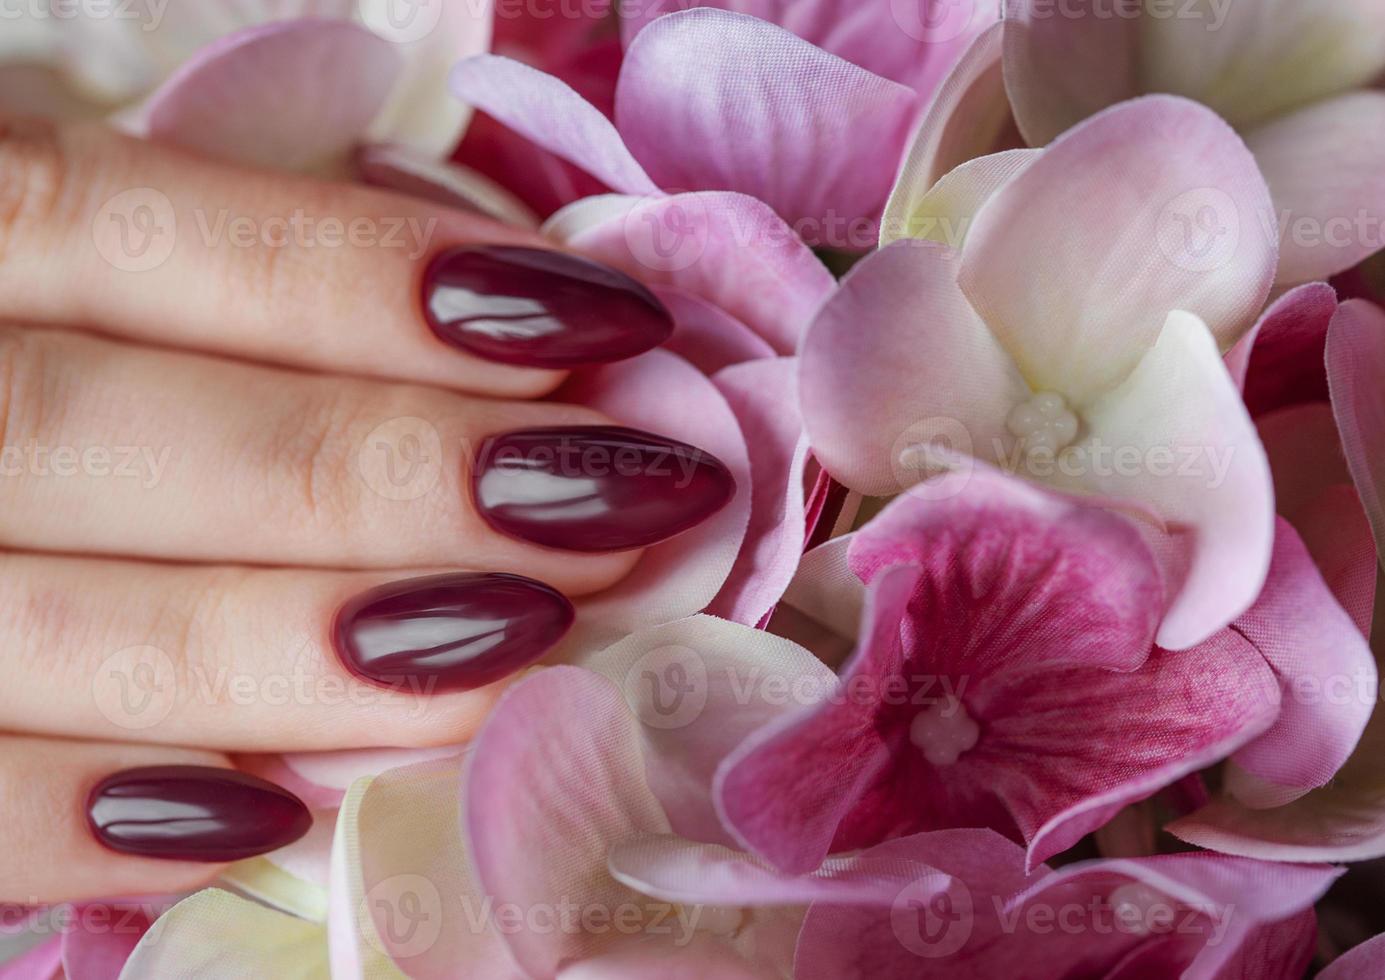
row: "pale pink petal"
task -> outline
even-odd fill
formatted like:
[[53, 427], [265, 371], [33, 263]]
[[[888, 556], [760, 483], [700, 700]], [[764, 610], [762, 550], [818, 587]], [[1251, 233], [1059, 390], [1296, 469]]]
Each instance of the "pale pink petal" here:
[[731, 843], [710, 799], [713, 778], [719, 764], [754, 730], [835, 688], [833, 671], [796, 644], [768, 633], [704, 615], [637, 632], [603, 651], [584, 658], [582, 664], [617, 683], [633, 715], [639, 719], [646, 777], [678, 834], [694, 840]]
[[512, 963], [472, 869], [460, 832], [463, 808], [461, 789], [462, 760], [454, 757], [390, 770], [353, 786], [344, 804], [338, 836], [340, 870], [332, 882], [331, 897], [346, 896], [345, 907], [333, 908], [329, 926], [335, 955], [347, 957], [347, 944], [356, 946], [366, 960], [387, 955], [396, 967], [421, 980], [462, 977], [466, 980], [517, 980], [521, 976]]
[[1207, 327], [1196, 317], [1181, 311], [1170, 315], [1157, 343], [1123, 384], [1099, 397], [1084, 413], [1089, 432], [1084, 440], [1065, 451], [1075, 462], [1054, 478], [1075, 489], [1086, 488], [1109, 497], [1140, 502], [1164, 519], [1180, 557], [1163, 556], [1171, 601], [1157, 640], [1168, 649], [1184, 649], [1200, 642], [1250, 608], [1265, 580], [1274, 539], [1273, 487], [1268, 462], [1253, 425]]
[[662, 347], [682, 357], [703, 373], [712, 375], [729, 366], [755, 360], [776, 357], [777, 353], [767, 342], [745, 324], [715, 305], [673, 286], [657, 286], [652, 289], [675, 320], [675, 331]]
[[827, 541], [809, 550], [801, 559], [798, 571], [785, 594], [784, 602], [811, 616], [838, 636], [846, 638], [848, 652], [857, 635], [862, 616], [866, 587], [850, 568], [848, 553], [854, 539], [854, 534], [847, 534]]
[[1155, 16], [1149, 9], [1139, 23], [1141, 90], [1177, 93], [1207, 104], [1241, 130], [1309, 104], [1369, 84], [1385, 69], [1385, 12], [1375, 0], [1339, 0], [1329, 5], [1306, 5], [1296, 0], [1257, 0], [1252, 4], [1197, 4], [1191, 16]]
[[1254, 606], [1234, 623], [1234, 630], [1255, 646], [1273, 669], [1282, 691], [1281, 708], [1272, 728], [1233, 756], [1234, 765], [1252, 778], [1240, 784], [1234, 771], [1229, 776], [1231, 793], [1248, 806], [1278, 806], [1328, 782], [1352, 754], [1375, 706], [1378, 683], [1375, 663], [1365, 637], [1329, 591], [1302, 542], [1289, 524], [1281, 519], [1277, 529], [1273, 563], [1264, 589]]
[[404, 144], [421, 154], [441, 161], [456, 147], [471, 115], [471, 107], [448, 92], [449, 72], [458, 60], [488, 51], [491, 42], [495, 0], [471, 0], [418, 5], [400, 10], [395, 0], [356, 0], [356, 16], [375, 33], [394, 44], [402, 56], [404, 67], [389, 99], [373, 121], [368, 134], [372, 140]]
[[1385, 92], [1362, 91], [1339, 96], [1271, 121], [1245, 134], [1247, 144], [1255, 156], [1273, 197], [1275, 221], [1280, 243], [1278, 282], [1290, 284], [1325, 278], [1346, 270], [1385, 247], [1385, 231], [1380, 218], [1385, 209]]
[[976, 37], [944, 80], [926, 111], [900, 173], [895, 193], [922, 194], [934, 185], [943, 175], [970, 160], [1020, 144], [1002, 76], [1002, 26], [996, 23]]
[[[524, 910], [574, 903], [578, 909], [633, 907], [653, 919], [649, 901], [616, 881], [606, 873], [606, 851], [613, 843], [635, 834], [668, 832], [668, 821], [646, 783], [638, 725], [615, 683], [589, 671], [561, 666], [542, 671], [510, 688], [473, 744], [466, 773], [464, 827], [474, 870], [485, 894]], [[552, 976], [563, 962], [596, 954], [612, 945], [613, 935], [558, 929], [530, 919], [503, 936], [520, 968], [535, 976]]]
[[929, 188], [911, 184], [909, 176], [897, 183], [885, 210], [881, 230], [881, 247], [901, 238], [920, 238], [932, 240], [960, 250], [980, 208], [1000, 189], [1042, 155], [1042, 150], [1016, 149], [987, 155], [967, 162], [946, 174]]
[[932, 242], [899, 241], [858, 263], [814, 319], [801, 349], [799, 387], [803, 416], [814, 454], [835, 479], [862, 493], [881, 497], [896, 493], [929, 474], [908, 462], [905, 451], [940, 440], [957, 452], [994, 460], [1008, 439], [1005, 420], [1013, 407], [1030, 397], [1028, 385], [956, 285], [958, 254]]
[[1043, 146], [1086, 118], [1114, 104], [1139, 94], [1137, 71], [1142, 20], [1085, 0], [1058, 6], [1047, 0], [1005, 0], [1004, 39], [1004, 64], [1006, 85], [1018, 124], [1031, 146]]
[[1324, 970], [1318, 974], [1319, 980], [1375, 980], [1385, 974], [1385, 935], [1381, 935], [1362, 943], [1335, 960]]
[[915, 89], [920, 95], [929, 96], [975, 35], [995, 22], [995, 5], [974, 2], [950, 3], [946, 0], [924, 0], [919, 4], [902, 4], [888, 0], [652, 0], [622, 8], [622, 32], [627, 44], [655, 17], [693, 7], [712, 7], [750, 15], [777, 25], [818, 47], [873, 72]]
[[1176, 97], [1151, 96], [1118, 105], [1084, 122], [1055, 141], [1036, 162], [1002, 188], [981, 211], [968, 237], [959, 278], [963, 290], [1035, 389], [1056, 391], [1080, 403], [1124, 380], [1157, 339], [1171, 310], [1187, 310], [1203, 318], [1221, 344], [1229, 348], [1255, 322], [1275, 277], [1276, 249], [1259, 222], [1271, 210], [1268, 192], [1253, 159], [1233, 130], [1206, 108]]
[[780, 354], [793, 353], [814, 313], [836, 286], [833, 276], [805, 243], [765, 203], [738, 193], [704, 192], [645, 198], [609, 196], [590, 202], [579, 202], [551, 218], [547, 230], [576, 249], [656, 285], [672, 285], [716, 305], [754, 330]]
[[712, 980], [780, 980], [780, 974], [758, 969], [736, 953], [731, 945], [711, 937], [697, 936], [682, 942], [661, 936], [652, 941], [624, 945], [565, 967], [557, 974], [556, 980]]
[[627, 50], [616, 95], [616, 126], [657, 186], [669, 189], [738, 191], [765, 201], [811, 242], [845, 249], [854, 246], [851, 224], [878, 218], [919, 110], [918, 96], [911, 90], [822, 51], [785, 30], [752, 17], [713, 9], [696, 9], [659, 18], [639, 33]]
[[630, 194], [655, 194], [659, 190], [631, 154], [612, 122], [561, 80], [509, 58], [491, 55], [481, 55], [464, 60], [451, 73], [450, 86], [455, 95], [510, 127], [539, 146], [579, 166], [618, 192]]
[[1347, 467], [1331, 406], [1323, 401], [1273, 411], [1256, 421], [1274, 475], [1277, 511], [1298, 531], [1319, 571], [1339, 603], [1351, 616], [1363, 636], [1370, 636], [1375, 602], [1378, 564], [1369, 523]]
[[1362, 501], [1371, 520], [1378, 552], [1385, 557], [1385, 390], [1379, 381], [1385, 374], [1385, 311], [1365, 301], [1353, 300], [1342, 305], [1332, 323], [1327, 344], [1327, 365], [1332, 401], [1348, 463]]
[[145, 110], [147, 135], [228, 161], [289, 170], [314, 170], [339, 164], [364, 135], [399, 74], [402, 62], [391, 44], [363, 28], [339, 21], [297, 20], [246, 29], [209, 45], [183, 66], [153, 95]]
[[[346, 786], [322, 786], [308, 779], [287, 763], [283, 755], [236, 755], [235, 759], [236, 767], [265, 779], [290, 791], [314, 809], [332, 810], [339, 806]], [[313, 754], [305, 753], [302, 758], [310, 758]]]
[[1242, 390], [1248, 409], [1253, 417], [1287, 405], [1328, 400], [1324, 359], [1324, 350], [1328, 327], [1338, 306], [1335, 289], [1324, 283], [1311, 283], [1292, 289], [1277, 299], [1265, 312], [1252, 330], [1243, 337], [1226, 357], [1228, 369]]
[[148, 914], [137, 908], [114, 905], [104, 908], [100, 928], [93, 928], [87, 924], [91, 920], [89, 907], [80, 913], [77, 927], [65, 932], [62, 938], [62, 966], [66, 980], [117, 980], [132, 952], [151, 924]]
[[298, 753], [288, 753], [281, 757], [285, 765], [300, 778], [325, 789], [344, 791], [360, 778], [381, 773], [387, 770], [422, 762], [456, 757], [464, 750], [464, 746], [441, 746], [436, 748], [418, 749], [387, 748]]
[[371, 144], [362, 148], [355, 159], [361, 179], [369, 184], [389, 188], [452, 208], [480, 213], [515, 227], [538, 228], [539, 220], [527, 206], [503, 187], [476, 171], [457, 164], [437, 160], [401, 144]]
[[796, 361], [786, 358], [748, 362], [725, 369], [712, 379], [737, 415], [750, 454], [752, 487], [751, 514], [744, 545], [725, 584], [706, 612], [750, 627], [757, 624], [778, 604], [795, 573], [806, 542], [804, 473], [810, 449], [797, 410]]
[[686, 442], [714, 455], [725, 464], [737, 482], [737, 492], [730, 503], [698, 527], [644, 551], [633, 571], [614, 587], [579, 601], [577, 623], [554, 654], [594, 651], [639, 628], [680, 619], [704, 609], [722, 589], [738, 558], [751, 515], [753, 479], [746, 441], [734, 412], [711, 381], [682, 359], [664, 350], [654, 350], [638, 357], [574, 375], [554, 396], [557, 401], [592, 407], [625, 424]]
[[322, 977], [327, 974], [328, 937], [322, 925], [281, 913], [221, 889], [209, 888], [193, 893], [163, 914], [137, 945], [125, 967], [123, 976], [144, 978], [210, 976], [241, 977], [293, 976]]

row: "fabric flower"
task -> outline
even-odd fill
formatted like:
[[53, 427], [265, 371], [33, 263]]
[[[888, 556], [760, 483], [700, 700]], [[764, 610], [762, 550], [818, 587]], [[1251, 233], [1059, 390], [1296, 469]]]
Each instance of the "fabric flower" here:
[[1031, 865], [1065, 849], [1128, 803], [1234, 752], [1270, 727], [1279, 712], [1277, 685], [1269, 665], [1251, 642], [1229, 631], [1182, 655], [1151, 649], [1159, 607], [1158, 571], [1137, 533], [1122, 517], [1046, 495], [1001, 475], [952, 474], [929, 486], [931, 501], [904, 495], [852, 538], [847, 561], [867, 590], [860, 642], [837, 687], [815, 703], [756, 733], [725, 762], [718, 781], [718, 804], [740, 842], [788, 872], [812, 869], [829, 853], [854, 850], [917, 831], [984, 825], [1028, 844]]
[[1368, 88], [1385, 70], [1385, 8], [1373, 0], [1338, 0], [1310, 5], [1293, 0], [1241, 0], [1226, 4], [1201, 0], [1174, 14], [1172, 6], [1137, 3], [1135, 15], [1102, 13], [1093, 3], [1068, 4], [1060, 14], [1051, 0], [1006, 0], [1004, 68], [1008, 92], [1020, 127], [1031, 145], [1042, 146], [1095, 111], [1143, 93], [1171, 93], [1197, 100], [1214, 109], [1243, 135], [1273, 192], [1273, 208], [1254, 214], [1264, 224], [1257, 234], [1281, 237], [1278, 280], [1291, 285], [1340, 273], [1385, 246], [1379, 217], [1385, 207], [1385, 93]]
[[[1043, 151], [1014, 151], [968, 163], [931, 190], [900, 185], [890, 210], [907, 216], [905, 227], [940, 234], [945, 219], [964, 236], [950, 247], [909, 237], [858, 263], [813, 322], [801, 348], [801, 405], [814, 452], [834, 477], [863, 494], [889, 495], [930, 474], [935, 444], [1067, 490], [1122, 501], [1168, 533], [1158, 544], [1170, 601], [1157, 639], [1167, 649], [1183, 649], [1201, 642], [1250, 606], [1264, 581], [1274, 532], [1271, 481], [1263, 449], [1220, 356], [1256, 321], [1273, 279], [1275, 248], [1248, 224], [1269, 201], [1265, 185], [1236, 135], [1209, 110], [1182, 99], [1156, 95], [1111, 108], [1070, 131]], [[1208, 206], [1228, 222], [1213, 254], [1191, 249], [1181, 221]]]

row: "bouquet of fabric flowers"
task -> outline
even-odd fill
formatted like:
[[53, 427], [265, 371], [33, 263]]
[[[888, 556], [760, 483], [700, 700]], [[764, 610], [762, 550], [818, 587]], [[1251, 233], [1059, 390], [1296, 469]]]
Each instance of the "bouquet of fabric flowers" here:
[[[398, 657], [389, 631], [418, 628], [399, 592], [368, 594], [336, 616], [337, 651], [365, 685], [431, 679], [418, 704], [467, 688], [469, 716], [300, 752], [255, 743], [233, 758], [243, 777], [290, 794], [303, 811], [275, 848], [216, 866], [210, 886], [8, 900], [0, 978], [320, 977], [497, 980], [770, 980], [1384, 977], [1385, 735], [1371, 635], [1385, 528], [1385, 4], [1378, 0], [385, 0], [171, 1], [155, 31], [137, 19], [41, 16], [0, 20], [0, 109], [101, 117], [131, 136], [237, 165], [362, 183], [544, 238], [623, 293], [601, 308], [573, 296], [570, 335], [524, 334], [493, 310], [479, 325], [454, 304], [500, 253], [461, 249], [420, 257], [424, 308], [434, 335], [494, 360], [569, 372], [547, 398], [673, 439], [600, 527], [564, 525], [582, 501], [536, 504], [533, 469], [477, 466], [470, 490], [492, 528], [556, 548], [632, 554], [612, 587], [553, 605], [529, 645], [489, 654], [463, 643], [468, 681]], [[485, 453], [533, 448], [499, 439]]]

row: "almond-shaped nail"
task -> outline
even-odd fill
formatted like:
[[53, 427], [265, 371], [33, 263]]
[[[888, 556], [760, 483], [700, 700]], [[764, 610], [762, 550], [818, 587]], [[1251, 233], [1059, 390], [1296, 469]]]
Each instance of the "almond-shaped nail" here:
[[647, 547], [697, 526], [725, 506], [735, 494], [735, 480], [724, 464], [710, 454], [690, 445], [639, 430], [616, 426], [569, 426], [516, 430], [489, 438], [479, 448], [473, 471], [473, 493], [479, 512], [493, 528], [511, 537], [547, 547], [578, 552], [605, 552]]
[[541, 582], [512, 574], [458, 573], [415, 578], [383, 585], [352, 598], [338, 612], [332, 634], [339, 658], [352, 673], [366, 681], [421, 694], [472, 689], [493, 683], [537, 661], [567, 633], [574, 620], [573, 606], [561, 593]]
[[183, 765], [146, 767], [124, 770], [106, 777], [91, 790], [86, 804], [89, 829], [101, 844], [120, 853], [164, 859], [206, 862], [229, 862], [267, 853], [300, 839], [310, 828], [313, 820], [307, 807], [293, 794], [263, 779], [232, 769]]
[[674, 326], [670, 313], [647, 288], [618, 270], [580, 257], [556, 251], [512, 246], [473, 246], [449, 250], [434, 257], [424, 274], [422, 304], [429, 327], [443, 342], [489, 360], [530, 368], [561, 369], [622, 360], [655, 348], [669, 338]]

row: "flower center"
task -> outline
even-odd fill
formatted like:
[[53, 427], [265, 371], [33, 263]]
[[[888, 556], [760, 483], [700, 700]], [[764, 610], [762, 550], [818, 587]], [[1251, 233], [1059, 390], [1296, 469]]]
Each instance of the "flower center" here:
[[1041, 452], [1055, 454], [1075, 441], [1079, 428], [1079, 419], [1059, 393], [1045, 391], [1034, 394], [1030, 399], [1016, 406], [1007, 417], [1007, 429], [1019, 440], [1021, 448], [1027, 453]]
[[926, 760], [937, 767], [955, 764], [961, 755], [975, 746], [979, 740], [980, 730], [978, 725], [968, 714], [964, 705], [954, 696], [950, 695], [924, 708], [914, 718], [910, 727], [910, 741], [923, 752]]

